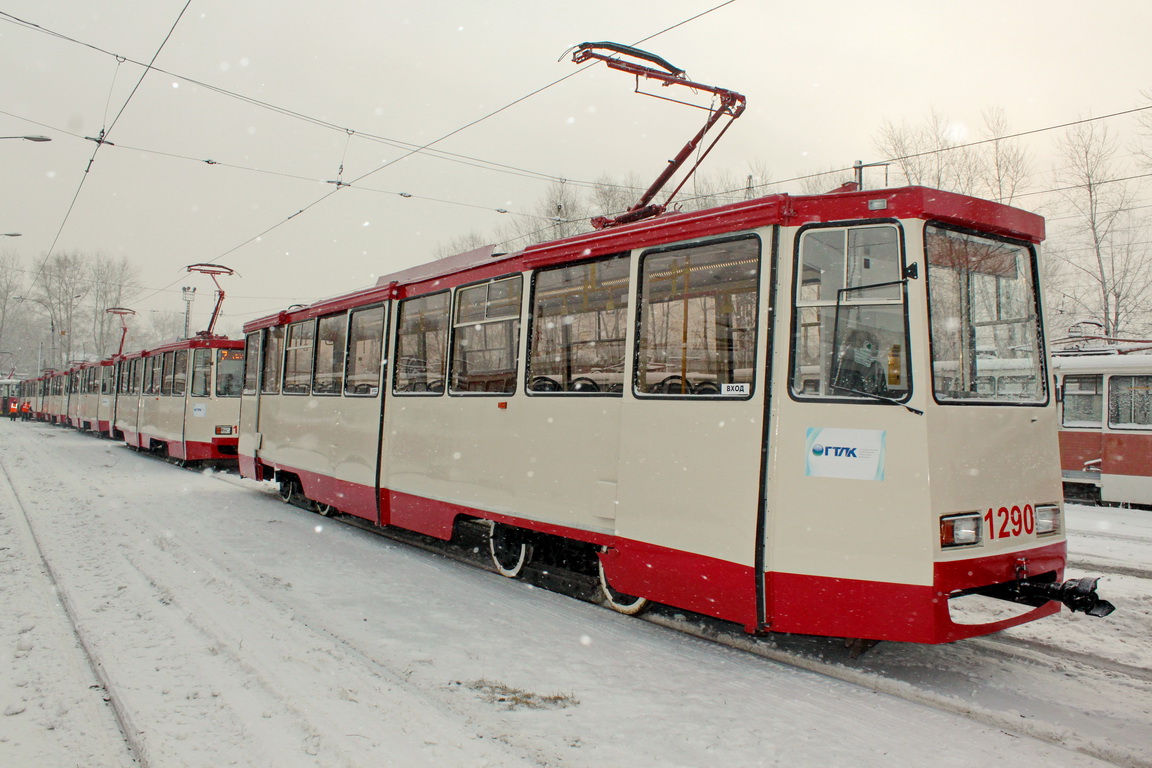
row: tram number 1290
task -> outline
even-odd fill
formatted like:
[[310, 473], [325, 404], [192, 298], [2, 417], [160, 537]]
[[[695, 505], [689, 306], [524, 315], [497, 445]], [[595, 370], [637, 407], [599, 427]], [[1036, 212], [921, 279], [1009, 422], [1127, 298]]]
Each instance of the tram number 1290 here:
[[1023, 534], [1031, 535], [1035, 529], [1035, 516], [1034, 509], [1029, 503], [1022, 508], [1015, 505], [1010, 508], [1002, 506], [997, 509], [989, 508], [984, 517], [987, 527], [989, 539], [999, 539], [1019, 536]]

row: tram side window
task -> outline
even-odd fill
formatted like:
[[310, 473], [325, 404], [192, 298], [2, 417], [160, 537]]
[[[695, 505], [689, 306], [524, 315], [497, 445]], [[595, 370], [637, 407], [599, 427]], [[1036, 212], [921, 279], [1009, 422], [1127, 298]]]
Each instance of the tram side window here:
[[243, 393], [247, 395], [253, 395], [257, 392], [259, 373], [259, 365], [260, 357], [259, 352], [260, 332], [254, 332], [247, 335], [245, 344], [244, 365]]
[[378, 396], [383, 358], [383, 338], [385, 314], [384, 305], [353, 312], [351, 316], [350, 338], [345, 385], [345, 395]]
[[187, 385], [188, 359], [188, 350], [176, 350], [173, 359], [174, 365], [173, 382], [172, 395], [181, 397], [185, 396]]
[[444, 292], [405, 300], [400, 304], [397, 323], [396, 358], [393, 391], [398, 394], [438, 394], [444, 392], [448, 321], [449, 293]]
[[759, 238], [740, 238], [669, 250], [648, 252], [642, 257], [637, 361], [634, 386], [637, 395], [750, 397], [755, 379], [760, 246]]
[[283, 392], [287, 394], [308, 394], [310, 390], [312, 370], [311, 372], [315, 326], [313, 319], [291, 324], [287, 330], [286, 353]]
[[453, 325], [451, 393], [467, 393], [510, 394], [515, 393], [522, 290], [522, 276], [516, 276], [458, 289], [456, 296]]
[[1083, 376], [1066, 376], [1063, 380], [1063, 409], [1062, 422], [1065, 427], [1101, 427], [1103, 417], [1103, 392], [1101, 375], [1085, 375]]
[[1114, 375], [1109, 378], [1108, 397], [1110, 427], [1122, 429], [1147, 428], [1152, 425], [1152, 376], [1142, 375], [1130, 375], [1118, 376]]
[[193, 358], [190, 394], [196, 397], [209, 396], [210, 388], [212, 353], [211, 349], [193, 349]]
[[110, 366], [102, 366], [101, 371], [101, 394], [113, 394], [115, 390], [114, 385], [114, 369]]
[[347, 341], [347, 314], [341, 314], [319, 318], [315, 355], [314, 378], [312, 384], [312, 394], [339, 395], [343, 388], [343, 379]]
[[174, 352], [166, 352], [164, 355], [164, 367], [161, 390], [161, 395], [166, 396], [171, 396], [174, 391], [175, 372], [174, 357]]
[[905, 300], [899, 232], [893, 225], [817, 228], [802, 232], [799, 242], [794, 300], [791, 390], [795, 397], [868, 398], [878, 396], [903, 400], [909, 393]]
[[527, 369], [528, 392], [536, 393], [622, 393], [625, 358], [625, 339], [629, 285], [629, 258], [627, 254], [598, 261], [543, 270], [534, 276], [529, 359]]
[[283, 359], [283, 346], [285, 330], [283, 326], [276, 326], [264, 330], [262, 378], [262, 394], [278, 394], [280, 390], [280, 376]]
[[130, 393], [134, 395], [139, 395], [143, 390], [143, 380], [146, 362], [145, 358], [137, 358], [132, 361], [131, 376]]
[[217, 353], [216, 380], [216, 397], [237, 397], [241, 396], [246, 356], [244, 351], [235, 349], [220, 349]]
[[151, 395], [156, 395], [160, 393], [162, 362], [162, 355], [156, 355], [147, 359], [144, 377], [144, 394]]

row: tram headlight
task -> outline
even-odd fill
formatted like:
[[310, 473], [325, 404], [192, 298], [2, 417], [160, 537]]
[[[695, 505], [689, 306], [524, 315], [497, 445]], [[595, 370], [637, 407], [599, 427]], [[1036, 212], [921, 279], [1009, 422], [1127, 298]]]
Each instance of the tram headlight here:
[[951, 548], [978, 545], [982, 539], [983, 521], [981, 515], [977, 512], [941, 516], [940, 521], [940, 542], [942, 548]]
[[219, 425], [215, 427], [215, 434], [218, 436], [230, 436], [234, 434], [234, 427], [231, 425]]
[[1036, 521], [1036, 536], [1043, 536], [1058, 533], [1060, 529], [1060, 508], [1056, 505], [1037, 505], [1035, 509]]

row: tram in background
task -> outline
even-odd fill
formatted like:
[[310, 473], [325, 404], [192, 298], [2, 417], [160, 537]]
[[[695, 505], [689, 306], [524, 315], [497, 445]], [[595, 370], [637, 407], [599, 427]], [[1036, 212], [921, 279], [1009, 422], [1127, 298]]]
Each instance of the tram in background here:
[[1111, 503], [1152, 505], [1152, 356], [1145, 351], [1122, 354], [1068, 354], [1053, 357], [1053, 366], [1060, 386], [1061, 416], [1059, 439], [1062, 474], [1066, 498]]
[[[1094, 593], [1095, 579], [1062, 582], [1066, 556], [1056, 438], [1058, 414], [1048, 377], [1036, 259], [1045, 226], [1041, 217], [995, 203], [931, 189], [913, 187], [798, 197], [778, 195], [693, 213], [669, 214], [501, 255], [482, 249], [389, 275], [372, 287], [248, 323], [239, 446], [242, 475], [279, 482], [283, 498], [448, 540], [466, 524], [486, 525], [495, 568], [513, 578], [535, 563], [597, 578], [607, 605], [628, 614], [654, 601], [743, 624], [749, 630], [939, 643], [996, 631], [1069, 608], [1102, 616], [1112, 609]], [[987, 378], [1012, 369], [1012, 386], [988, 389]], [[972, 602], [1001, 606], [1000, 613], [970, 613]]]
[[0, 417], [7, 416], [10, 414], [10, 408], [13, 401], [17, 401], [17, 409], [22, 402], [20, 394], [23, 380], [12, 378], [0, 379]]
[[68, 424], [76, 429], [104, 434], [110, 434], [114, 407], [113, 360], [109, 358], [96, 362], [80, 363], [69, 372]]
[[236, 461], [239, 403], [243, 370], [243, 342], [218, 336], [201, 335], [193, 338], [170, 342], [153, 349], [120, 356], [114, 363], [116, 388], [112, 435], [123, 439], [129, 446], [141, 450], [158, 452], [180, 462]]
[[67, 371], [50, 371], [45, 373], [43, 380], [44, 386], [43, 390], [41, 418], [55, 424], [67, 424], [68, 396], [69, 381]]

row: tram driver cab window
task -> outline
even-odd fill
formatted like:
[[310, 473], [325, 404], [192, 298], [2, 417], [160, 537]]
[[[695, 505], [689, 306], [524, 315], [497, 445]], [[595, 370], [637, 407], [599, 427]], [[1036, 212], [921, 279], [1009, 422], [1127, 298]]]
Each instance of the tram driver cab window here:
[[874, 400], [878, 398], [904, 400], [909, 393], [905, 301], [899, 233], [896, 227], [888, 225], [810, 228], [799, 237], [793, 323], [792, 394], [797, 397]]

